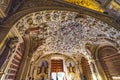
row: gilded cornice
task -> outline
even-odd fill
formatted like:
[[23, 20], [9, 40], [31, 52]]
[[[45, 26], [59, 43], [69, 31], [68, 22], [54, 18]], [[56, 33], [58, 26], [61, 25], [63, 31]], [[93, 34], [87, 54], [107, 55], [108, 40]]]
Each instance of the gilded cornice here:
[[100, 5], [94, 0], [63, 0], [77, 5], [78, 5], [91, 9], [96, 11], [103, 12], [104, 12], [104, 11]]

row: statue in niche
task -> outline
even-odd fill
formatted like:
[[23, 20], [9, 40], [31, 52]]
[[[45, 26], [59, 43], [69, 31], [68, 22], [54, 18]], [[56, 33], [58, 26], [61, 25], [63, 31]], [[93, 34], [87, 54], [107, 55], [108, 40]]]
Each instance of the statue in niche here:
[[42, 66], [40, 68], [40, 72], [42, 73], [46, 73], [46, 69], [44, 65], [44, 63], [42, 63]]
[[46, 80], [48, 77], [48, 65], [46, 61], [42, 61], [44, 62], [41, 62], [40, 66], [38, 68], [37, 74], [38, 72], [37, 76], [37, 80]]
[[77, 80], [76, 76], [75, 67], [74, 65], [73, 67], [71, 62], [70, 62], [67, 68], [68, 72], [68, 80]]
[[8, 43], [9, 46], [12, 52], [13, 54], [16, 48], [17, 43], [19, 42], [18, 37], [14, 36], [16, 37], [11, 38], [9, 42]]
[[69, 65], [67, 68], [69, 73], [73, 72], [74, 74], [75, 72], [75, 66], [74, 68], [70, 62]]

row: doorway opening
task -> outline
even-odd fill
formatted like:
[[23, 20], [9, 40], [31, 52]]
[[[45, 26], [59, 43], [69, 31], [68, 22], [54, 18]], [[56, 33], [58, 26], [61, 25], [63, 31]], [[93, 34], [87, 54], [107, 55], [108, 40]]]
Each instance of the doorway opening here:
[[64, 72], [63, 65], [63, 60], [61, 59], [57, 60], [53, 59], [52, 61], [51, 59], [51, 80], [64, 80], [64, 73], [63, 70]]

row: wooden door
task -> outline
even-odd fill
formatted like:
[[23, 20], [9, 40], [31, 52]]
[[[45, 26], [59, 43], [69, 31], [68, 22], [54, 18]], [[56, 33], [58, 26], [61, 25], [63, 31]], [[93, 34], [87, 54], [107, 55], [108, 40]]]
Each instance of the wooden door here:
[[51, 72], [57, 72], [55, 73], [59, 72], [63, 72], [63, 60], [59, 59], [61, 60], [51, 60]]

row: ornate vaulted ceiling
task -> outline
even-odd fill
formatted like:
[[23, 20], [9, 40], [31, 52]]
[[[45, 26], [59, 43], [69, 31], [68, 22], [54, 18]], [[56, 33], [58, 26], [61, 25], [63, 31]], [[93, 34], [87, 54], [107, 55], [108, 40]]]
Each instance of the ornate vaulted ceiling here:
[[[106, 14], [100, 13], [104, 11], [100, 6], [99, 4], [94, 1], [96, 0], [61, 0], [63, 1], [57, 0], [25, 0], [20, 3], [19, 4], [20, 0], [19, 0], [11, 6], [13, 7], [10, 10], [10, 18], [8, 15], [3, 21], [3, 27], [0, 31], [4, 30], [4, 34], [0, 34], [1, 38], [0, 37], [0, 42], [15, 23], [14, 27], [16, 27], [22, 37], [26, 35], [26, 34], [30, 36], [31, 43], [30, 50], [31, 53], [36, 53], [33, 55], [38, 55], [39, 57], [39, 52], [41, 52], [41, 51], [46, 54], [53, 53], [60, 53], [69, 55], [73, 55], [77, 53], [82, 53], [82, 55], [86, 55], [86, 44], [91, 44], [96, 45], [105, 42], [111, 42], [115, 44], [116, 45], [120, 44], [120, 32], [116, 29], [119, 29], [119, 25], [115, 20], [113, 16], [110, 16]], [[73, 3], [78, 5], [69, 4]]]
[[87, 15], [79, 14], [76, 12], [67, 11], [55, 10], [47, 10], [45, 11], [40, 11], [29, 14], [23, 17], [18, 21], [16, 23], [14, 26], [17, 28], [21, 35], [22, 36], [26, 35], [26, 34], [30, 36], [32, 42], [31, 43], [31, 50], [35, 51], [34, 54], [38, 56], [41, 55], [41, 50], [43, 54], [56, 53], [60, 53], [65, 54], [71, 56], [78, 53], [81, 53], [81, 55], [88, 55], [85, 48], [86, 44], [98, 44], [106, 42], [110, 42], [114, 44], [119, 46], [120, 42], [120, 32], [114, 28], [107, 24], [99, 20]]

